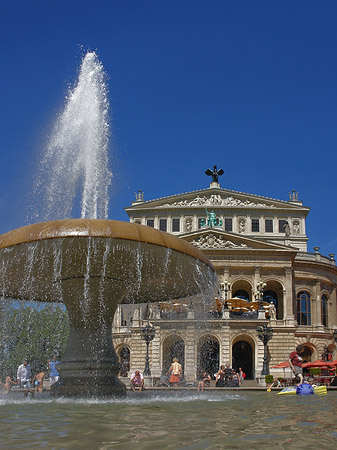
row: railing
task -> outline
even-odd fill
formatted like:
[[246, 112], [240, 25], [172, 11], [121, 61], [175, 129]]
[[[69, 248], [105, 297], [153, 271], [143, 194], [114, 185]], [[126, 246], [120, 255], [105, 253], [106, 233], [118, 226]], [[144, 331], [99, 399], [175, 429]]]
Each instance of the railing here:
[[327, 257], [317, 253], [298, 252], [295, 257], [295, 261], [303, 261], [316, 262], [333, 266], [337, 265], [336, 264], [335, 260], [332, 258]]
[[[195, 310], [193, 314], [190, 318], [201, 320], [220, 320], [225, 318], [222, 312], [216, 311], [209, 312], [207, 311], [201, 311]], [[236, 320], [250, 320], [258, 318], [258, 311], [245, 311], [235, 312], [229, 311], [229, 319]], [[166, 312], [160, 312], [160, 318], [164, 320], [180, 320], [187, 319], [188, 317], [187, 313], [184, 312], [180, 313], [176, 312], [172, 313]]]

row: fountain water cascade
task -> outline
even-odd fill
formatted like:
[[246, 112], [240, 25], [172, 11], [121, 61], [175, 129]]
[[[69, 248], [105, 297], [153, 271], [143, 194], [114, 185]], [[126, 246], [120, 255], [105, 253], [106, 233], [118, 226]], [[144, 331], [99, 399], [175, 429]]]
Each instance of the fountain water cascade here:
[[[62, 220], [51, 220], [22, 227], [0, 236], [0, 290], [4, 298], [64, 303], [69, 314], [70, 332], [68, 346], [61, 359], [59, 370], [62, 382], [52, 386], [52, 394], [70, 396], [98, 396], [125, 395], [126, 387], [118, 380], [119, 362], [112, 343], [111, 332], [113, 317], [118, 303], [152, 302], [184, 297], [205, 292], [214, 292], [215, 272], [211, 264], [201, 251], [185, 241], [155, 229], [132, 223], [107, 220], [109, 173], [107, 161], [107, 103], [102, 67], [94, 53], [88, 53], [83, 60], [78, 82], [68, 99], [64, 112], [58, 119], [54, 134], [48, 147], [43, 173], [48, 173], [49, 168], [53, 169], [48, 179], [45, 198], [51, 203], [44, 217], [50, 218], [51, 212]], [[76, 187], [84, 173], [81, 219], [71, 219], [63, 217], [70, 215]]]
[[38, 210], [34, 215], [45, 220], [69, 218], [76, 203], [76, 197], [81, 194], [80, 205], [80, 213], [82, 218], [95, 218], [108, 219], [108, 212], [109, 196], [108, 191], [112, 176], [108, 163], [108, 155], [110, 131], [109, 126], [109, 104], [107, 92], [106, 76], [102, 65], [95, 52], [88, 52], [83, 58], [77, 82], [67, 95], [64, 110], [57, 118], [44, 155], [41, 159], [40, 171], [35, 188], [35, 193], [39, 201]]

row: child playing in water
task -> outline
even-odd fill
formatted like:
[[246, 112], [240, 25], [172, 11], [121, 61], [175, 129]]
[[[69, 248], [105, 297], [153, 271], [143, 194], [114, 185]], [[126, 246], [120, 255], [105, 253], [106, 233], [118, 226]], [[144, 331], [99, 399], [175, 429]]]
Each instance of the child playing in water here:
[[13, 385], [17, 384], [10, 378], [12, 377], [8, 376], [5, 379], [4, 390], [5, 388], [5, 394], [8, 394], [9, 393], [11, 389], [11, 385], [13, 384]]
[[46, 372], [44, 368], [42, 368], [40, 372], [36, 375], [34, 376], [33, 380], [33, 384], [35, 387], [35, 392], [43, 392], [43, 381], [46, 374]]

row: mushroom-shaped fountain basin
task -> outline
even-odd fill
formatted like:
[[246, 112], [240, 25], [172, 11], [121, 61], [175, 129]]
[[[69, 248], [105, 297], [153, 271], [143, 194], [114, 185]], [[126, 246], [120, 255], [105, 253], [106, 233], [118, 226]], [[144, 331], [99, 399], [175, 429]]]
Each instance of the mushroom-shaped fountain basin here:
[[70, 329], [69, 343], [59, 366], [62, 383], [53, 386], [52, 392], [58, 395], [77, 396], [100, 395], [124, 395], [125, 387], [118, 379], [119, 363], [112, 344], [111, 331], [113, 317], [118, 303], [153, 302], [194, 295], [213, 288], [215, 281], [215, 271], [206, 256], [192, 245], [172, 235], [141, 225], [111, 220], [87, 219], [71, 219], [39, 223], [14, 230], [0, 236], [0, 290], [5, 297], [34, 301], [63, 302], [66, 306], [69, 315]]

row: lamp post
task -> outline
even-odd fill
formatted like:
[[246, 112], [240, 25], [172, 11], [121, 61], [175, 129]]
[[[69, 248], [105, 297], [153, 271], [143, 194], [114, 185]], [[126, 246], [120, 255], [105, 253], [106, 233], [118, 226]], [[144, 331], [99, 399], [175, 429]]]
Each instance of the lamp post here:
[[228, 309], [227, 301], [228, 295], [229, 289], [230, 291], [231, 283], [229, 281], [225, 281], [225, 282], [220, 283], [220, 288], [222, 292], [223, 294], [224, 292], [225, 308], [226, 309]]
[[257, 332], [258, 337], [263, 343], [264, 347], [263, 368], [261, 374], [262, 375], [268, 375], [270, 374], [269, 369], [269, 367], [267, 363], [267, 343], [272, 339], [273, 333], [273, 329], [265, 324], [261, 325], [263, 326], [258, 326], [256, 330]]
[[229, 317], [229, 310], [227, 302], [228, 295], [229, 289], [230, 291], [231, 284], [230, 282], [226, 280], [225, 282], [221, 282], [220, 285], [220, 289], [222, 293], [222, 297], [225, 301], [224, 306], [224, 317], [228, 319]]
[[155, 335], [155, 327], [149, 324], [146, 325], [146, 326], [140, 329], [140, 333], [141, 337], [146, 343], [146, 358], [144, 371], [144, 375], [149, 376], [151, 376], [151, 373], [149, 363], [149, 343], [154, 339]]

